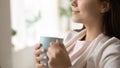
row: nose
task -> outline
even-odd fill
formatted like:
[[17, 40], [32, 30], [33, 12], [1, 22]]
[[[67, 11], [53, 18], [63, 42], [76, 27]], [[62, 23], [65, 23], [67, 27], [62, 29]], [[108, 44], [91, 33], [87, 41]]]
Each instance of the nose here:
[[72, 0], [71, 3], [71, 7], [77, 7], [77, 5], [76, 0]]

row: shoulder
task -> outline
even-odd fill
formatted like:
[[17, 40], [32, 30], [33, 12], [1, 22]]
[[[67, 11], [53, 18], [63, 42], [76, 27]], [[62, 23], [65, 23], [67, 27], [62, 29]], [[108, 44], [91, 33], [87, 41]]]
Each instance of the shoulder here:
[[107, 41], [106, 42], [104, 45], [108, 45], [104, 51], [104, 54], [107, 54], [105, 55], [109, 54], [113, 54], [113, 56], [115, 52], [116, 54], [114, 55], [119, 54], [120, 57], [120, 40], [114, 37], [112, 38], [111, 38]]
[[114, 52], [112, 51], [116, 50], [120, 52], [120, 40], [114, 37], [113, 37], [109, 39], [102, 45], [108, 45], [104, 52]]
[[103, 44], [105, 45], [109, 45], [103, 50], [103, 53], [101, 57], [101, 65], [99, 65], [103, 67], [101, 68], [112, 68], [112, 67], [116, 68], [120, 68], [120, 40], [114, 37], [110, 38], [110, 39], [106, 41], [107, 42]]

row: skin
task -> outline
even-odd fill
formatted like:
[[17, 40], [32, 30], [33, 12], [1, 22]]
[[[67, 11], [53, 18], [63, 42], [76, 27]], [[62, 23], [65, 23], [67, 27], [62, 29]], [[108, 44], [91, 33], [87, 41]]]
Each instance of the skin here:
[[104, 31], [102, 28], [102, 18], [103, 14], [109, 10], [109, 3], [105, 2], [101, 2], [97, 0], [73, 0], [71, 4], [72, 10], [72, 17], [73, 21], [77, 23], [82, 22], [82, 24], [84, 24], [86, 28], [87, 31], [85, 40], [87, 41], [91, 41], [97, 37], [95, 36], [97, 36]]
[[[103, 32], [102, 27], [102, 17], [105, 12], [108, 11], [109, 7], [109, 4], [105, 2], [101, 2], [97, 0], [74, 0], [71, 2], [72, 12], [72, 17], [73, 21], [77, 23], [82, 22], [82, 24], [84, 24], [86, 28], [87, 31], [86, 34], [85, 40], [87, 41], [91, 41], [95, 39], [97, 35], [98, 37], [98, 35]], [[56, 42], [52, 42], [50, 43], [50, 47], [48, 49], [47, 56], [42, 57], [38, 55], [42, 53], [42, 52], [46, 52], [45, 51], [43, 48], [42, 50], [40, 46], [39, 45], [41, 44], [36, 45], [35, 50], [35, 57], [36, 67], [39, 68], [43, 68], [48, 64], [40, 64], [39, 62], [42, 60], [49, 58], [48, 65], [51, 68], [69, 68], [67, 67], [71, 66], [71, 64], [70, 59], [66, 50], [64, 46], [61, 42], [58, 41], [60, 40], [56, 40]]]
[[[51, 42], [50, 44], [50, 48], [49, 46], [47, 54], [49, 59], [48, 63], [48, 66], [51, 68], [67, 68], [72, 65], [71, 64], [71, 63], [67, 52], [63, 44], [58, 40], [55, 41], [57, 42]], [[37, 44], [35, 48], [35, 57], [36, 67], [39, 68], [45, 68], [45, 67], [47, 64], [41, 64], [39, 63], [42, 59], [43, 60], [48, 58], [45, 56], [43, 57], [39, 56], [39, 54], [45, 52], [45, 50], [40, 48], [40, 44]]]

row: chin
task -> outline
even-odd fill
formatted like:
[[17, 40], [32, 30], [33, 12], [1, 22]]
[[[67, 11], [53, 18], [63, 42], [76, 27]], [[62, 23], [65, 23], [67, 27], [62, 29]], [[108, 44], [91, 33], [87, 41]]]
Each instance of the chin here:
[[73, 22], [78, 23], [82, 22], [80, 19], [76, 18], [72, 18]]

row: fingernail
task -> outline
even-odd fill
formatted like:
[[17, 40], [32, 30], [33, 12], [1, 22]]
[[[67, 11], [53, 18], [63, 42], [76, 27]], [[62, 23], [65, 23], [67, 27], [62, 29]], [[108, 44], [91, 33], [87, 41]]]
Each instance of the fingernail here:
[[50, 41], [50, 45], [53, 45], [55, 43], [51, 42]]
[[41, 42], [40, 44], [40, 48], [42, 46]]
[[45, 63], [42, 65], [47, 66], [47, 64]]
[[42, 49], [40, 50], [43, 52], [46, 50]]
[[42, 57], [45, 59], [47, 59], [47, 56]]

